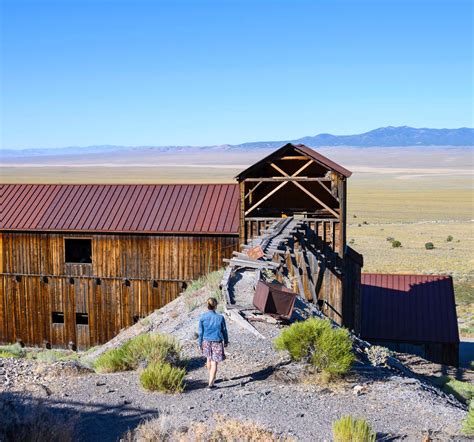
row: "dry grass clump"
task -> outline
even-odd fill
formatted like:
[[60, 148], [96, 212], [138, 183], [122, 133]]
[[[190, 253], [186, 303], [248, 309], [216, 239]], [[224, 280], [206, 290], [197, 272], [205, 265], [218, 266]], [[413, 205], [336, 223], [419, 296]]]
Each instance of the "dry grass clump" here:
[[2, 400], [0, 397], [0, 441], [29, 442], [71, 442], [75, 440], [74, 435], [75, 420], [56, 413], [52, 413], [43, 403], [37, 402], [33, 405], [28, 401], [19, 400], [14, 403], [6, 399]]
[[351, 416], [344, 416], [332, 423], [333, 438], [335, 442], [371, 442], [376, 440], [376, 434], [372, 430], [366, 420], [362, 419], [356, 419]]
[[167, 415], [163, 415], [158, 418], [145, 421], [134, 430], [127, 433], [122, 440], [128, 442], [176, 441], [183, 442], [206, 442], [210, 441], [215, 442], [240, 442], [263, 441], [267, 442], [287, 441], [291, 441], [291, 438], [278, 436], [254, 422], [250, 421], [244, 421], [228, 418], [222, 415], [215, 415], [209, 423], [194, 423], [185, 429], [174, 429], [171, 420]]
[[304, 321], [295, 323], [281, 332], [274, 342], [275, 348], [280, 351], [287, 350], [293, 360], [307, 362], [327, 376], [335, 376], [347, 373], [351, 366], [354, 360], [354, 356], [352, 352], [352, 342], [347, 330], [340, 328], [333, 328], [328, 320], [324, 320], [313, 318]]
[[66, 351], [52, 350], [44, 350], [42, 351], [33, 351], [27, 354], [27, 358], [31, 359], [48, 364], [51, 364], [55, 362], [62, 361], [75, 361], [79, 359], [79, 356], [77, 352]]
[[[224, 268], [219, 270], [205, 275], [192, 282], [183, 293], [184, 298], [188, 311], [192, 311], [204, 304], [207, 298], [211, 296], [216, 298], [219, 302], [222, 298], [222, 294], [219, 286], [223, 276]], [[200, 292], [203, 287], [207, 289], [205, 292]]]
[[180, 355], [181, 349], [179, 344], [173, 337], [161, 334], [144, 334], [135, 337], [116, 349], [112, 349], [99, 356], [94, 363], [94, 367], [97, 372], [104, 373], [132, 370], [137, 369], [141, 362], [166, 362], [172, 364], [178, 364], [180, 361]]
[[185, 387], [184, 378], [186, 374], [186, 369], [175, 367], [168, 363], [164, 362], [155, 362], [148, 365], [143, 371], [140, 376], [141, 385], [146, 389], [152, 391], [158, 391], [164, 393], [179, 393], [183, 392]]

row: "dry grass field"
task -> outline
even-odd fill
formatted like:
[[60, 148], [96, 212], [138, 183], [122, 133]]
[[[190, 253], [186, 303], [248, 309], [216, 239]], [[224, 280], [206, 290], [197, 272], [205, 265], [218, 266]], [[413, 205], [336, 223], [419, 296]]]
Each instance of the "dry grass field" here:
[[[372, 148], [368, 149], [346, 148], [317, 149], [352, 170], [355, 174], [349, 179], [348, 216], [348, 240], [354, 248], [364, 255], [365, 262], [364, 271], [373, 272], [428, 273], [448, 273], [454, 277], [462, 332], [466, 335], [474, 336], [474, 252], [473, 149], [445, 148]], [[0, 173], [2, 182], [67, 183], [122, 183], [231, 182], [234, 176], [248, 165], [268, 154], [267, 150], [260, 149], [255, 151], [209, 151], [170, 153], [127, 151], [111, 158], [103, 155], [74, 157], [58, 157], [11, 159], [2, 162]], [[393, 238], [401, 242], [401, 247], [393, 248], [387, 238]], [[435, 249], [427, 250], [424, 245], [431, 241]], [[453, 239], [447, 242], [448, 235]]]

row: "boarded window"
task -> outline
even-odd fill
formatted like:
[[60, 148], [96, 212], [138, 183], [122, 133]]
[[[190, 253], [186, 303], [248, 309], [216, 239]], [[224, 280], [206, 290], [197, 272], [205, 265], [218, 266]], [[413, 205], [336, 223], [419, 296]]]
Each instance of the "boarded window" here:
[[52, 312], [52, 323], [55, 324], [64, 324], [64, 313], [62, 312]]
[[88, 325], [89, 323], [88, 317], [88, 313], [76, 313], [76, 325]]
[[66, 263], [92, 263], [92, 246], [91, 239], [65, 239], [65, 259]]

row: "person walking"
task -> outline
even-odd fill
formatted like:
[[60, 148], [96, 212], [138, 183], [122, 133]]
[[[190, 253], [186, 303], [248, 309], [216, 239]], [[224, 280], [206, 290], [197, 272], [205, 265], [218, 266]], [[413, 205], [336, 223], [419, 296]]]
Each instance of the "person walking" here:
[[226, 324], [224, 316], [216, 312], [218, 302], [215, 298], [211, 297], [207, 299], [207, 305], [208, 311], [202, 314], [199, 320], [199, 345], [203, 354], [207, 359], [206, 366], [209, 373], [209, 379], [208, 388], [211, 389], [215, 388], [214, 382], [216, 378], [218, 363], [225, 359], [224, 347], [228, 346], [228, 336]]

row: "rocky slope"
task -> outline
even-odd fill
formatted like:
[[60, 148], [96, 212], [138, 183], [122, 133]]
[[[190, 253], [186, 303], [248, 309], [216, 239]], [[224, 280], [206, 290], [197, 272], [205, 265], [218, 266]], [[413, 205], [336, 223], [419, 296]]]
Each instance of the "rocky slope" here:
[[[349, 376], [339, 382], [325, 383], [314, 376], [307, 376], [303, 367], [288, 360], [287, 356], [273, 351], [272, 340], [280, 331], [280, 325], [258, 322], [253, 324], [266, 339], [260, 339], [229, 320], [230, 345], [227, 349], [227, 360], [220, 366], [218, 389], [209, 391], [206, 387], [206, 371], [196, 341], [197, 318], [203, 312], [202, 301], [210, 294], [205, 287], [193, 294], [195, 303], [190, 303], [189, 296], [184, 295], [121, 334], [103, 347], [84, 355], [83, 362], [59, 362], [48, 364], [28, 360], [0, 359], [0, 409], [4, 426], [10, 413], [29, 415], [39, 405], [67, 424], [74, 427], [74, 439], [82, 441], [114, 441], [145, 419], [165, 414], [177, 428], [185, 427], [193, 422], [210, 420], [214, 414], [255, 421], [279, 435], [286, 435], [302, 441], [331, 440], [331, 423], [342, 415], [349, 414], [367, 419], [381, 438], [419, 440], [430, 433], [444, 440], [459, 439], [460, 422], [466, 414], [465, 407], [415, 376], [406, 376], [393, 369], [371, 366], [362, 355]], [[116, 346], [138, 333], [157, 331], [174, 335], [182, 342], [184, 354], [188, 361], [187, 389], [182, 395], [169, 395], [147, 392], [140, 387], [137, 372], [106, 374], [94, 374], [82, 366], [108, 348]], [[201, 305], [191, 310], [197, 304]]]

